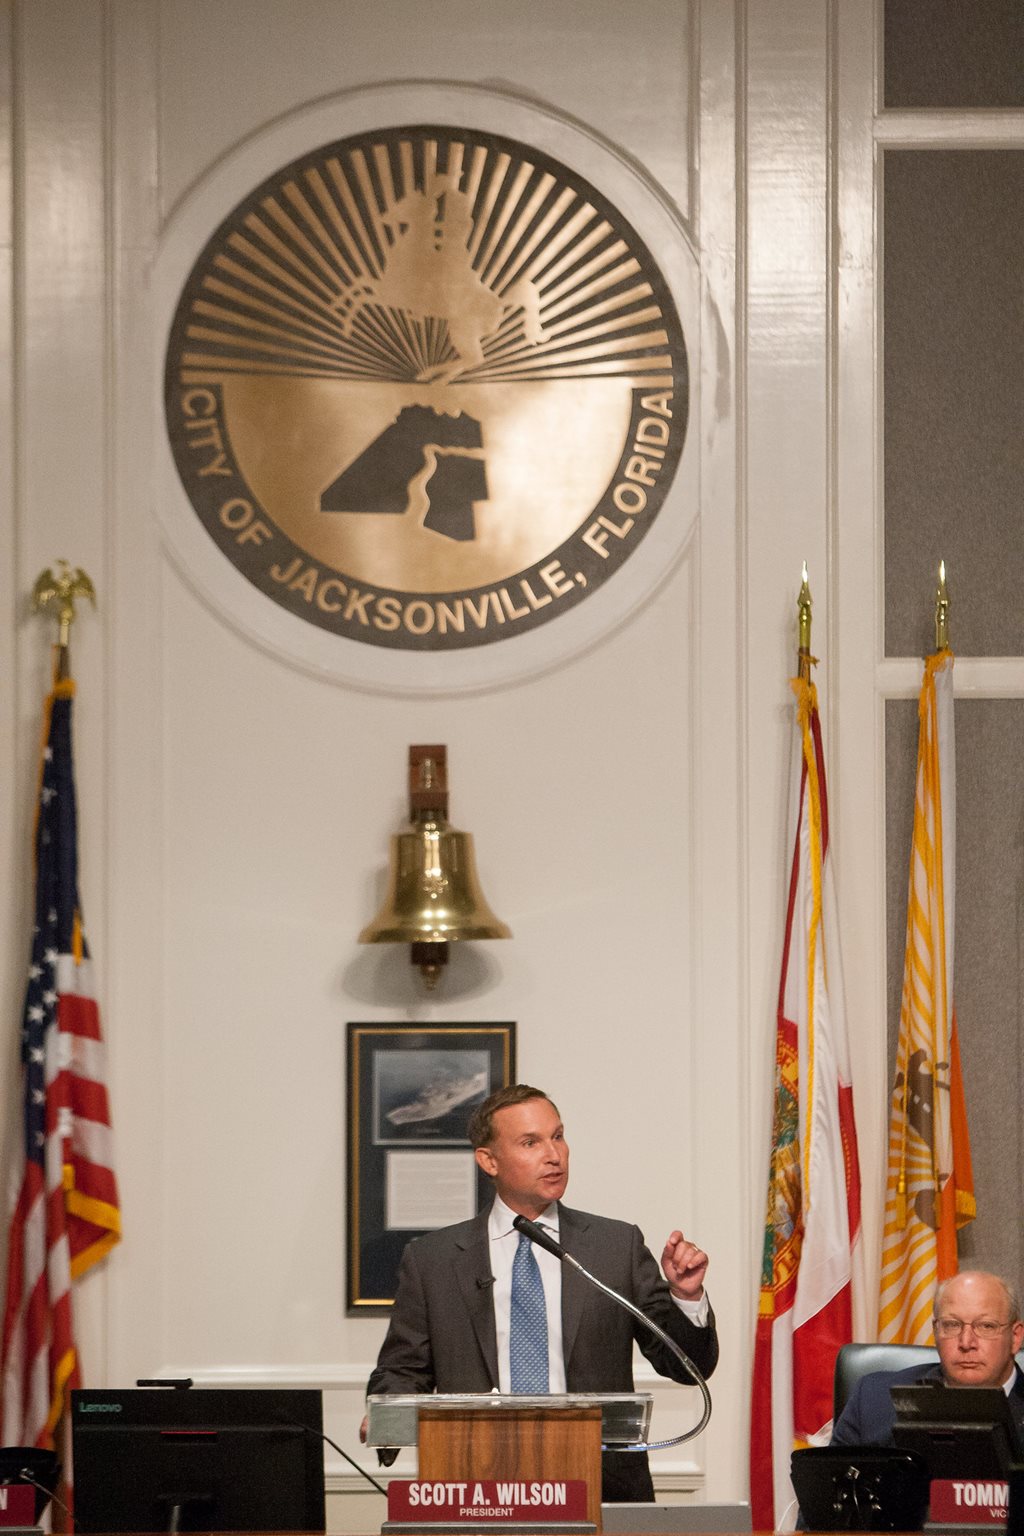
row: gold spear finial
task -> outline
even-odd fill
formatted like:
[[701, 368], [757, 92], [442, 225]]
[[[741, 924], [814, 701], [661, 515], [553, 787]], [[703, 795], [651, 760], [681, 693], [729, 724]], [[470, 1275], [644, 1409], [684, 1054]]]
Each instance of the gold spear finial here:
[[66, 560], [57, 560], [57, 574], [50, 568], [45, 569], [37, 578], [32, 591], [32, 604], [35, 611], [56, 607], [59, 626], [57, 668], [59, 678], [68, 677], [68, 652], [70, 627], [75, 618], [75, 601], [79, 598], [88, 598], [95, 608], [96, 596], [92, 581], [81, 568], [72, 569]]
[[948, 618], [949, 614], [949, 600], [946, 583], [944, 560], [940, 560], [939, 571], [939, 580], [936, 594], [935, 617], [935, 643], [936, 651], [941, 651], [948, 648], [949, 644]]
[[802, 566], [802, 583], [797, 602], [799, 631], [798, 653], [799, 657], [799, 675], [804, 682], [810, 682], [810, 670], [813, 659], [810, 648], [811, 638], [811, 615], [812, 601], [809, 587], [806, 560]]

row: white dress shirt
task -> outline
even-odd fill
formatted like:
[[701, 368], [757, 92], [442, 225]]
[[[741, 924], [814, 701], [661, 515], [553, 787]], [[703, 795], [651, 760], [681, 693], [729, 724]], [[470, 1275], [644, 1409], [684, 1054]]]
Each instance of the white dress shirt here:
[[[500, 1390], [504, 1394], [511, 1392], [509, 1348], [512, 1266], [521, 1235], [513, 1226], [515, 1214], [496, 1194], [489, 1217], [488, 1230], [491, 1271], [494, 1278], [493, 1292]], [[561, 1311], [561, 1260], [535, 1243], [534, 1250], [543, 1283], [548, 1329], [548, 1390], [553, 1393], [565, 1393], [566, 1387]], [[673, 1296], [672, 1300], [696, 1326], [707, 1326], [708, 1302], [706, 1292], [697, 1303]], [[559, 1241], [559, 1215], [557, 1203], [552, 1203], [536, 1220], [555, 1240]]]

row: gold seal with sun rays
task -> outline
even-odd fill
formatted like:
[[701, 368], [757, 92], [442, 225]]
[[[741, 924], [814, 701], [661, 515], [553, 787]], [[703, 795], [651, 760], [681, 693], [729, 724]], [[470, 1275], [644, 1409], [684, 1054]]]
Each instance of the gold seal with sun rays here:
[[172, 451], [192, 508], [230, 561], [267, 596], [307, 621], [354, 640], [396, 648], [446, 650], [500, 641], [564, 613], [613, 576], [639, 544], [662, 506], [682, 451], [688, 412], [687, 356], [679, 318], [663, 277], [636, 233], [596, 189], [545, 154], [490, 132], [420, 126], [365, 133], [320, 148], [273, 175], [225, 218], [195, 263], [176, 308], [167, 354], [164, 395]]

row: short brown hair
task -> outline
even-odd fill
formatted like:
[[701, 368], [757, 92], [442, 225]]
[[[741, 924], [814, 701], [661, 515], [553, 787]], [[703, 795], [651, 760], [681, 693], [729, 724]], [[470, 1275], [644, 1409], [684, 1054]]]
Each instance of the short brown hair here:
[[526, 1084], [516, 1083], [498, 1089], [480, 1104], [473, 1113], [468, 1124], [468, 1137], [474, 1149], [489, 1145], [494, 1136], [493, 1116], [504, 1108], [536, 1099], [546, 1099], [558, 1113], [557, 1106], [544, 1091]]

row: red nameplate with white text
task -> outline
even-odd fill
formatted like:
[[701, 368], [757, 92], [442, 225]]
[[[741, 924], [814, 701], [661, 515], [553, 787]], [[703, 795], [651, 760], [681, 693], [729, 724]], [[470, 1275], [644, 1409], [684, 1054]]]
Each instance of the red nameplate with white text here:
[[961, 1480], [933, 1479], [930, 1486], [929, 1521], [934, 1524], [970, 1524], [989, 1525], [1006, 1523], [1008, 1508], [1008, 1482], [996, 1480]]
[[585, 1480], [491, 1480], [443, 1481], [392, 1479], [388, 1485], [388, 1521], [431, 1522], [494, 1522], [536, 1522], [548, 1525], [558, 1521], [584, 1521], [587, 1516], [587, 1486]]
[[0, 1485], [0, 1527], [30, 1526], [35, 1524], [35, 1491], [32, 1486], [25, 1484]]

